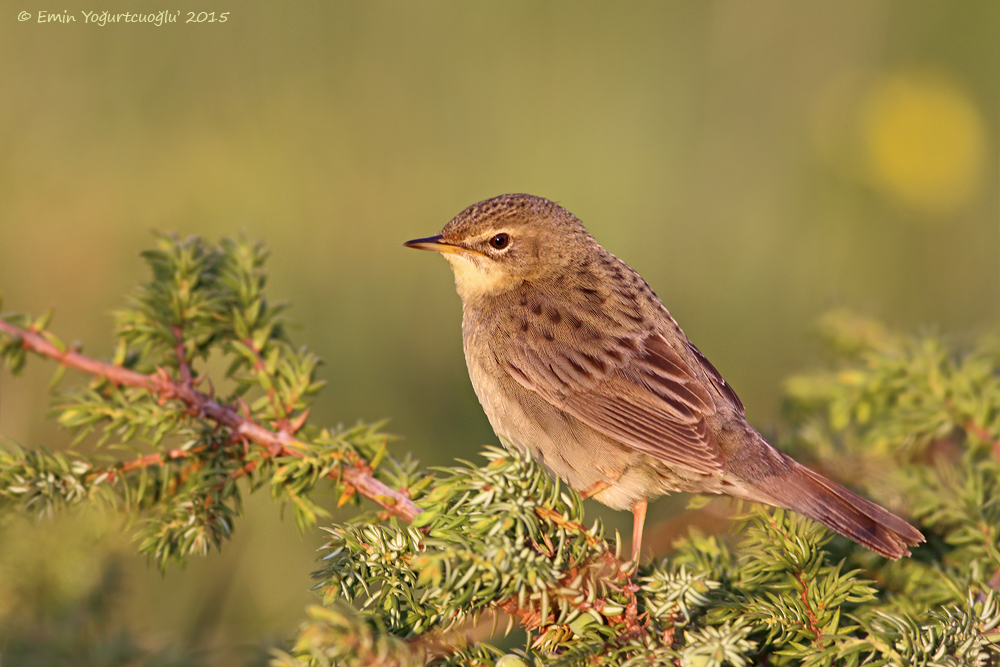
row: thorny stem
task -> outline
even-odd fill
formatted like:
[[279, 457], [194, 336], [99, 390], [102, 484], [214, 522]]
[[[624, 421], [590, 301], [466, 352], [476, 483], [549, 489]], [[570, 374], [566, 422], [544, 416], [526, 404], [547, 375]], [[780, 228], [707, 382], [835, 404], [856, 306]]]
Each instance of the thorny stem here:
[[176, 341], [175, 346], [175, 355], [177, 359], [181, 382], [187, 384], [191, 384], [192, 380], [192, 375], [189, 363], [186, 358], [185, 348], [183, 338], [183, 331], [182, 327], [175, 325], [171, 329]]
[[[163, 400], [178, 399], [199, 414], [231, 429], [235, 436], [252, 441], [265, 448], [270, 457], [285, 456], [304, 457], [304, 445], [285, 432], [274, 432], [241, 415], [233, 407], [221, 405], [207, 395], [193, 388], [190, 382], [176, 382], [162, 368], [149, 375], [93, 359], [75, 351], [61, 348], [38, 333], [20, 328], [0, 318], [0, 331], [19, 339], [23, 348], [59, 362], [63, 365], [96, 376], [106, 378], [110, 383], [146, 389]], [[327, 476], [341, 479], [362, 495], [381, 505], [390, 514], [410, 522], [422, 511], [406, 496], [392, 489], [373, 477], [371, 469], [363, 461], [353, 465], [339, 467]], [[164, 454], [155, 454], [127, 463], [132, 469], [155, 464], [164, 461]], [[183, 360], [183, 353], [178, 349], [179, 357]]]
[[118, 471], [122, 472], [126, 472], [151, 465], [161, 464], [166, 461], [180, 459], [201, 451], [201, 447], [191, 450], [175, 449], [160, 453], [151, 454], [129, 461], [123, 463]]
[[[281, 405], [277, 399], [277, 395], [273, 387], [267, 390], [267, 395], [275, 416], [275, 420], [274, 424], [280, 432], [291, 434], [296, 431], [291, 429], [286, 415], [292, 413], [290, 407]], [[254, 353], [254, 370], [260, 372], [265, 372], [265, 364], [260, 354], [260, 350], [252, 338], [249, 337], [242, 342]]]
[[990, 432], [982, 426], [977, 423], [971, 418], [965, 422], [964, 427], [967, 432], [971, 433], [982, 442], [991, 444], [991, 449], [995, 457], [1000, 461], [1000, 439], [994, 438]]
[[[610, 571], [614, 580], [622, 583], [620, 588], [609, 581], [608, 585], [626, 595], [627, 601], [624, 613], [608, 617], [611, 622], [626, 624], [621, 636], [626, 639], [641, 633], [644, 626], [638, 622], [636, 591], [640, 588], [631, 581], [631, 570], [623, 567], [623, 563], [608, 550], [605, 542], [593, 536], [587, 528], [578, 522], [570, 521], [556, 511], [537, 506], [534, 511], [540, 518], [553, 522], [561, 528], [574, 531], [581, 535], [596, 554], [604, 572]], [[517, 617], [526, 629], [540, 628], [549, 624], [549, 619], [541, 616], [540, 610], [533, 607], [523, 608], [518, 606], [516, 598], [507, 598], [496, 605], [509, 615]], [[561, 597], [560, 588], [568, 587], [578, 576], [581, 568], [575, 567], [565, 575], [549, 594], [555, 597]], [[569, 599], [569, 603], [584, 613], [592, 608], [602, 614], [605, 603], [604, 599], [597, 599], [592, 602], [579, 602]]]
[[[807, 629], [815, 634], [814, 643], [823, 637], [822, 629], [818, 625], [819, 621], [815, 611], [810, 603], [808, 599], [808, 585], [801, 570], [796, 570], [793, 575], [802, 587], [799, 595], [805, 609], [808, 620], [808, 624]], [[786, 540], [792, 540], [791, 536], [779, 527], [773, 517], [769, 515], [768, 520], [769, 524], [776, 530], [781, 533]]]
[[970, 433], [982, 442], [990, 445], [995, 458], [1000, 459], [1000, 438], [996, 438], [987, 428], [977, 422], [975, 418], [968, 416], [959, 409], [951, 399], [945, 399], [944, 403], [951, 416], [954, 423], [959, 424], [968, 433]]
[[801, 571], [798, 571], [793, 574], [802, 586], [800, 597], [805, 608], [809, 622], [808, 629], [815, 634], [815, 641], [820, 639], [823, 635], [822, 629], [818, 625], [818, 618], [808, 599], [808, 585], [805, 580]]
[[[263, 427], [231, 406], [219, 404], [209, 396], [194, 388], [191, 370], [184, 360], [183, 343], [179, 331], [174, 331], [177, 341], [176, 353], [180, 365], [181, 381], [173, 380], [163, 368], [149, 375], [93, 359], [73, 350], [64, 350], [38, 333], [20, 328], [0, 319], [0, 331], [21, 340], [22, 347], [67, 366], [106, 379], [113, 384], [142, 388], [164, 400], [178, 399], [193, 411], [231, 429], [234, 438], [255, 442], [266, 450], [268, 457], [287, 456], [303, 457], [304, 445], [291, 435], [301, 427], [301, 418], [290, 424], [286, 418], [277, 432]], [[392, 489], [373, 477], [371, 470], [363, 460], [334, 469], [328, 476], [348, 485], [347, 494], [352, 489], [382, 506], [387, 514], [412, 522], [421, 511], [405, 494]], [[565, 519], [562, 515], [544, 508], [537, 508], [540, 518], [552, 521], [562, 527], [578, 531], [592, 548], [599, 548], [600, 560], [625, 583], [621, 589], [628, 599], [625, 613], [608, 620], [626, 623], [624, 637], [639, 633], [643, 629], [636, 616], [637, 601], [635, 595], [638, 587], [631, 583], [629, 574], [621, 569], [621, 561], [605, 548], [603, 541], [591, 535], [585, 526]], [[120, 473], [187, 457], [197, 451], [175, 449], [165, 452], [150, 454], [124, 463], [116, 472]], [[520, 620], [526, 628], [543, 626], [546, 622], [535, 608], [519, 608], [515, 599], [507, 599], [496, 606]], [[257, 461], [252, 461], [230, 474], [235, 478], [249, 473], [257, 466]], [[602, 600], [592, 607], [600, 611]], [[108, 471], [96, 471], [94, 477]]]
[[[591, 534], [589, 530], [581, 524], [567, 519], [556, 511], [543, 507], [536, 507], [535, 512], [540, 518], [550, 521], [563, 528], [573, 530], [581, 534], [590, 547], [594, 549], [604, 547], [604, 542]], [[600, 556], [606, 565], [619, 574], [618, 579], [628, 579], [629, 577], [621, 572], [621, 561], [604, 548]]]

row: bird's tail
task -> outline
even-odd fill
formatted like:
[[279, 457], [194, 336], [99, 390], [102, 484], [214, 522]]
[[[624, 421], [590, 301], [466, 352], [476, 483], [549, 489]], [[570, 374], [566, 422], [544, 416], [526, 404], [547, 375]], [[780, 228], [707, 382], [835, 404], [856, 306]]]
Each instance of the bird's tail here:
[[924, 536], [910, 524], [876, 504], [863, 498], [832, 481], [789, 459], [794, 464], [782, 475], [779, 483], [769, 486], [767, 494], [772, 497], [771, 504], [793, 510], [823, 524], [832, 530], [884, 556], [894, 559], [910, 555], [909, 547], [924, 542]]

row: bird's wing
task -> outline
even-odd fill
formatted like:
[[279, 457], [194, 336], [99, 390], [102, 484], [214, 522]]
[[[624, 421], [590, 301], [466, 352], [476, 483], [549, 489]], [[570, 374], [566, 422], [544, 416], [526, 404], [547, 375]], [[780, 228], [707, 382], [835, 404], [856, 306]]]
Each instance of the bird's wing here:
[[704, 355], [698, 348], [688, 341], [688, 348], [696, 357], [703, 370], [707, 373], [711, 382], [719, 392], [727, 397], [732, 405], [740, 415], [745, 415], [745, 408], [735, 391], [725, 380], [719, 372]]
[[640, 335], [620, 336], [600, 350], [582, 351], [580, 346], [553, 344], [525, 336], [511, 336], [504, 348], [506, 358], [498, 360], [516, 382], [597, 431], [662, 461], [702, 474], [722, 475], [725, 471], [725, 459], [705, 419], [717, 411], [712, 396], [688, 363], [659, 333], [647, 332]]

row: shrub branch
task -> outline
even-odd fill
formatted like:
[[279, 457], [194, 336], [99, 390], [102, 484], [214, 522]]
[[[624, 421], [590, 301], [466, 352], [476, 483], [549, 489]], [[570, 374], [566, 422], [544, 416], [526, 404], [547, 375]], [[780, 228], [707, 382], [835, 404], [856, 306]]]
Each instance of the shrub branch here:
[[[64, 349], [36, 331], [20, 328], [0, 318], [0, 331], [20, 340], [22, 348], [56, 361], [64, 366], [106, 379], [113, 384], [141, 388], [157, 396], [161, 403], [174, 399], [181, 401], [191, 410], [231, 429], [235, 435], [253, 442], [264, 448], [267, 457], [290, 456], [303, 459], [307, 447], [284, 430], [273, 431], [244, 416], [230, 406], [222, 405], [192, 386], [190, 368], [183, 362], [180, 373], [189, 381], [175, 382], [162, 367], [149, 375], [97, 360], [70, 349]], [[389, 487], [374, 477], [370, 466], [365, 461], [357, 461], [353, 464], [343, 465], [327, 474], [329, 478], [344, 482], [359, 493], [380, 505], [391, 515], [410, 522], [421, 512], [407, 496]], [[156, 453], [125, 463], [128, 470], [161, 463], [165, 460], [164, 453]], [[192, 452], [166, 452], [166, 459], [183, 458]], [[183, 344], [178, 342], [179, 359], [183, 360]]]

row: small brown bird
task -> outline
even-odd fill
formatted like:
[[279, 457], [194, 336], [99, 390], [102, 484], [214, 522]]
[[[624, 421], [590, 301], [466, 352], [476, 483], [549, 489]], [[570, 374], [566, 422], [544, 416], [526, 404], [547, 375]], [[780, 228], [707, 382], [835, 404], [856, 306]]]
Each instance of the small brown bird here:
[[676, 491], [723, 494], [794, 510], [887, 557], [899, 558], [924, 539], [919, 531], [895, 515], [801, 465], [771, 445], [747, 423], [740, 398], [692, 343], [639, 274], [601, 247], [575, 216], [547, 199], [524, 194], [508, 194], [471, 205], [447, 224], [440, 235], [408, 241], [406, 247], [439, 251], [451, 264], [463, 306], [464, 351], [473, 386], [494, 430], [506, 446], [529, 450], [534, 458], [578, 492], [616, 509], [631, 509], [634, 515], [632, 558], [637, 563], [648, 499]]

